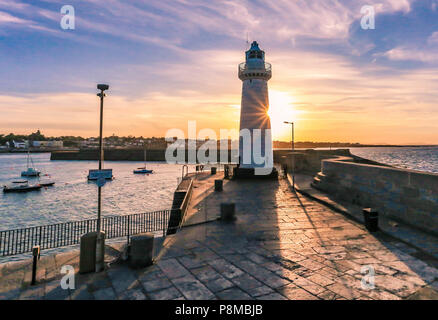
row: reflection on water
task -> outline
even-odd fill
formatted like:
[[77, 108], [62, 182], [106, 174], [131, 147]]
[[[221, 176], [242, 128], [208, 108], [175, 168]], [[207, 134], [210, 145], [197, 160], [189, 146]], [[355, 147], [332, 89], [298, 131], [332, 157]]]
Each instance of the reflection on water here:
[[[69, 221], [96, 218], [97, 206], [97, 186], [92, 182], [87, 181], [88, 170], [97, 168], [97, 161], [50, 161], [50, 153], [31, 154], [36, 167], [56, 182], [55, 186], [28, 193], [0, 193], [0, 230], [2, 230]], [[177, 183], [177, 178], [181, 176], [181, 165], [153, 162], [147, 163], [148, 169], [154, 169], [154, 174], [149, 175], [133, 174], [132, 170], [145, 164], [141, 162], [129, 162], [107, 161], [104, 167], [112, 168], [115, 179], [106, 183], [102, 190], [103, 203], [102, 216], [130, 214], [159, 210], [170, 208]], [[0, 154], [0, 186], [10, 184], [14, 180], [21, 180], [20, 173], [26, 166], [26, 154]], [[30, 182], [39, 180], [29, 178]]]
[[391, 147], [385, 148], [380, 147], [376, 148], [350, 148], [351, 153], [358, 156], [397, 167], [429, 172], [438, 173], [438, 147], [402, 147], [404, 148]]

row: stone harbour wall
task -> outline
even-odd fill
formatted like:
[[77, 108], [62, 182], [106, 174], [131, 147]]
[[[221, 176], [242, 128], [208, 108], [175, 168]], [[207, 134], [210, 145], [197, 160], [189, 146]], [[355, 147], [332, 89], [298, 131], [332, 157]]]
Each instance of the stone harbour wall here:
[[374, 164], [380, 164], [371, 160], [361, 158], [351, 154], [349, 149], [315, 150], [316, 149], [297, 149], [293, 152], [290, 150], [274, 150], [274, 162], [282, 165], [287, 165], [287, 171], [291, 173], [293, 164], [294, 162], [295, 172], [311, 174], [315, 174], [321, 170], [321, 161], [325, 159], [330, 159], [337, 158], [340, 156], [349, 157], [349, 161], [354, 161], [359, 163]]
[[434, 234], [438, 235], [438, 174], [429, 173], [411, 170], [352, 162], [354, 160], [345, 156], [337, 159], [323, 160], [320, 173], [314, 179], [313, 186], [346, 201], [365, 207], [375, 208], [382, 214], [386, 215], [392, 219], [414, 226]]
[[[144, 161], [144, 149], [104, 149], [104, 160], [109, 161]], [[81, 149], [83, 150], [69, 151], [55, 151], [51, 153], [51, 160], [99, 160], [99, 150], [95, 149]], [[146, 161], [166, 161], [166, 149], [152, 149], [147, 151], [146, 156]], [[233, 159], [231, 149], [228, 152], [228, 162], [235, 162], [239, 159]], [[185, 162], [189, 159], [188, 151], [179, 151], [184, 154]], [[217, 161], [220, 162], [220, 149], [217, 153]], [[208, 156], [210, 151], [208, 150], [204, 153]]]

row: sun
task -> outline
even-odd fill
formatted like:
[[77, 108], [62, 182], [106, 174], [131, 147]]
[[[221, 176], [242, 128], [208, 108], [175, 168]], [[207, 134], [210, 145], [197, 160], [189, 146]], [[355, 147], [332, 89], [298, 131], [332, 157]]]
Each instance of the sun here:
[[274, 140], [290, 140], [290, 126], [285, 124], [284, 125], [284, 121], [292, 121], [296, 122], [298, 118], [298, 113], [294, 106], [295, 98], [287, 92], [271, 90], [269, 92], [269, 107], [268, 114], [270, 118], [271, 122], [272, 134]]

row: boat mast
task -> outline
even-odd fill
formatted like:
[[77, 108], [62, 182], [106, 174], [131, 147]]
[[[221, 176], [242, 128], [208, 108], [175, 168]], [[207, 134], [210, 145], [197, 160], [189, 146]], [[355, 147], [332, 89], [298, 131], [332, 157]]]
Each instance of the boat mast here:
[[28, 145], [27, 160], [27, 169], [29, 169], [29, 165], [30, 151], [30, 146], [28, 141]]
[[35, 164], [34, 166], [33, 160], [30, 155], [30, 151], [29, 154], [29, 158], [32, 168], [35, 169]]
[[144, 167], [146, 170], [146, 146], [144, 142]]

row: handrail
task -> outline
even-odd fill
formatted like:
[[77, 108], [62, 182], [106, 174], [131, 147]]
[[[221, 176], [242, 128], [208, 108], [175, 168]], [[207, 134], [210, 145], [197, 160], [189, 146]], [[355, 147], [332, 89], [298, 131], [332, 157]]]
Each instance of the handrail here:
[[[188, 167], [187, 165], [183, 165], [182, 168], [182, 179], [184, 179], [184, 177], [188, 175]], [[184, 172], [184, 171], [186, 171], [185, 175]], [[184, 170], [185, 169], [187, 170]]]
[[[0, 256], [8, 256], [31, 252], [33, 246], [38, 245], [43, 249], [49, 249], [79, 244], [81, 236], [86, 233], [97, 230], [97, 219], [88, 219], [47, 225], [0, 231]], [[171, 210], [162, 210], [153, 212], [116, 216], [108, 216], [102, 218], [102, 229], [105, 233], [106, 239], [125, 237], [145, 232], [163, 231], [164, 234], [169, 219]]]
[[193, 187], [193, 179], [191, 179], [190, 183], [185, 196], [182, 203], [181, 204], [180, 208], [181, 212], [181, 220], [179, 226], [180, 229], [184, 221], [187, 211], [190, 200], [192, 195]]

